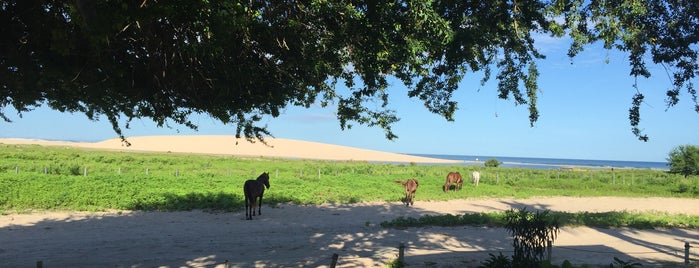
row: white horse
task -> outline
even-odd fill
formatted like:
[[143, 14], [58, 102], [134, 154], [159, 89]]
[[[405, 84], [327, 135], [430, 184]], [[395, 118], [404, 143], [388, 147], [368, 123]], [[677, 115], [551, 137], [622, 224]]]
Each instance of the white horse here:
[[476, 171], [473, 171], [472, 174], [472, 183], [476, 185], [474, 186], [478, 186], [478, 185], [480, 178], [480, 174], [481, 176], [480, 172]]

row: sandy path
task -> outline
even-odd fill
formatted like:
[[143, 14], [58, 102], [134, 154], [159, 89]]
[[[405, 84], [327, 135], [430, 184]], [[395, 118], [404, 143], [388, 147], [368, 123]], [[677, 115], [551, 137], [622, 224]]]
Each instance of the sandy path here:
[[[414, 208], [407, 208], [399, 203], [369, 203], [346, 205], [294, 206], [263, 207], [263, 215], [246, 222], [243, 212], [224, 213], [199, 211], [181, 212], [68, 213], [54, 212], [0, 216], [0, 267], [34, 267], [40, 259], [45, 267], [222, 267], [227, 259], [231, 267], [328, 267], [333, 253], [339, 254], [338, 267], [382, 267], [388, 260], [396, 258], [398, 244], [406, 244], [406, 261], [409, 267], [475, 267], [488, 257], [488, 253], [511, 255], [511, 241], [505, 229], [480, 227], [439, 227], [388, 229], [380, 227], [378, 223], [402, 216], [418, 217], [425, 214], [456, 213], [483, 211], [496, 211], [524, 206], [562, 211], [663, 211], [695, 215], [699, 215], [699, 199], [645, 198], [577, 198], [556, 197], [529, 199], [480, 199], [439, 202], [417, 201]], [[553, 261], [559, 264], [566, 258], [576, 264], [592, 264], [609, 265], [615, 256], [625, 260], [633, 258], [649, 263], [660, 261], [679, 263], [683, 261], [683, 244], [689, 241], [694, 247], [691, 256], [694, 260], [699, 258], [699, 230], [693, 229], [652, 230], [579, 228], [563, 228], [554, 244]]]

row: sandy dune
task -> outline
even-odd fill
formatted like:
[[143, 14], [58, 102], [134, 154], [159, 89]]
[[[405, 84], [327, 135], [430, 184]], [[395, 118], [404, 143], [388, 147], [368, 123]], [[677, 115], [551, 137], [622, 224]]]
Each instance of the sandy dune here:
[[[263, 206], [262, 215], [249, 222], [245, 220], [243, 211], [230, 213], [199, 211], [167, 212], [120, 211], [108, 212], [53, 212], [0, 215], [0, 267], [36, 267], [37, 260], [47, 267], [223, 267], [227, 260], [229, 267], [329, 267], [333, 253], [339, 255], [338, 267], [383, 267], [388, 261], [397, 257], [399, 243], [406, 245], [405, 260], [409, 267], [476, 267], [492, 253], [512, 254], [511, 239], [505, 229], [482, 227], [438, 227], [390, 229], [380, 227], [379, 223], [402, 216], [417, 217], [427, 214], [455, 214], [486, 211], [497, 211], [523, 207], [573, 212], [636, 211], [661, 211], [699, 216], [699, 199], [598, 197], [592, 198], [556, 197], [525, 199], [463, 199], [440, 202], [420, 201], [419, 189], [415, 206], [408, 208], [397, 202], [338, 205], [299, 206], [284, 204], [273, 207]], [[695, 264], [699, 256], [699, 229], [639, 230], [624, 228], [605, 229], [578, 227], [562, 229], [554, 244], [552, 255], [554, 263], [559, 264], [566, 259], [575, 264], [609, 265], [615, 256], [623, 260], [637, 259], [647, 267], [654, 267], [660, 262], [683, 263], [685, 242], [693, 246], [690, 256]], [[26, 143], [120, 150], [159, 151], [318, 159], [445, 163], [438, 159], [429, 159], [323, 144], [279, 139], [269, 140], [273, 148], [240, 142], [235, 147], [235, 139], [224, 136], [191, 136], [187, 137], [135, 137], [129, 139], [134, 145], [125, 149], [118, 140], [90, 143], [53, 142], [17, 139], [0, 139], [0, 143]]]
[[280, 158], [335, 160], [342, 161], [346, 160], [363, 161], [407, 163], [411, 162], [420, 163], [462, 163], [462, 161], [457, 161], [422, 157], [335, 145], [296, 140], [273, 138], [265, 139], [269, 147], [259, 142], [251, 143], [243, 139], [237, 139], [233, 136], [215, 135], [196, 135], [194, 136], [155, 136], [127, 137], [132, 146], [127, 147], [123, 146], [121, 140], [117, 138], [99, 142], [72, 142], [9, 138], [0, 138], [0, 143], [9, 144], [35, 144], [51, 146], [71, 146], [85, 148], [103, 149], [125, 151], [141, 151], [206, 154], [231, 155], [256, 157], [260, 156]]

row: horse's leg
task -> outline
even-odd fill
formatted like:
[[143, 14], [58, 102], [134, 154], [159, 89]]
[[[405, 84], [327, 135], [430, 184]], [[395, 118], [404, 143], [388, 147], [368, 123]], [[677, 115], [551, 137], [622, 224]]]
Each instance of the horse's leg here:
[[254, 207], [256, 206], [257, 202], [257, 197], [253, 197], [251, 203], [251, 215], [253, 216], [257, 215], [256, 214]]
[[261, 211], [262, 199], [262, 195], [263, 197], [262, 193], [259, 197], [258, 210], [258, 215], [261, 215]]
[[245, 210], [246, 220], [250, 220], [251, 218], [249, 212], [249, 199], [247, 195], [245, 197]]

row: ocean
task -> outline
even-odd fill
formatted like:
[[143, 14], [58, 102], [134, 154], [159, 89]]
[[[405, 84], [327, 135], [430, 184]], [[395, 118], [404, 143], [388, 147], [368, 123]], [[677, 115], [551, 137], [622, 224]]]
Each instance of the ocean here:
[[503, 163], [500, 167], [521, 168], [550, 169], [558, 169], [568, 167], [606, 168], [628, 168], [649, 169], [668, 170], [668, 162], [630, 161], [602, 160], [568, 159], [546, 158], [516, 157], [488, 156], [458, 155], [424, 154], [409, 154], [415, 156], [464, 161], [464, 165], [482, 166], [484, 162], [488, 159], [494, 158]]

